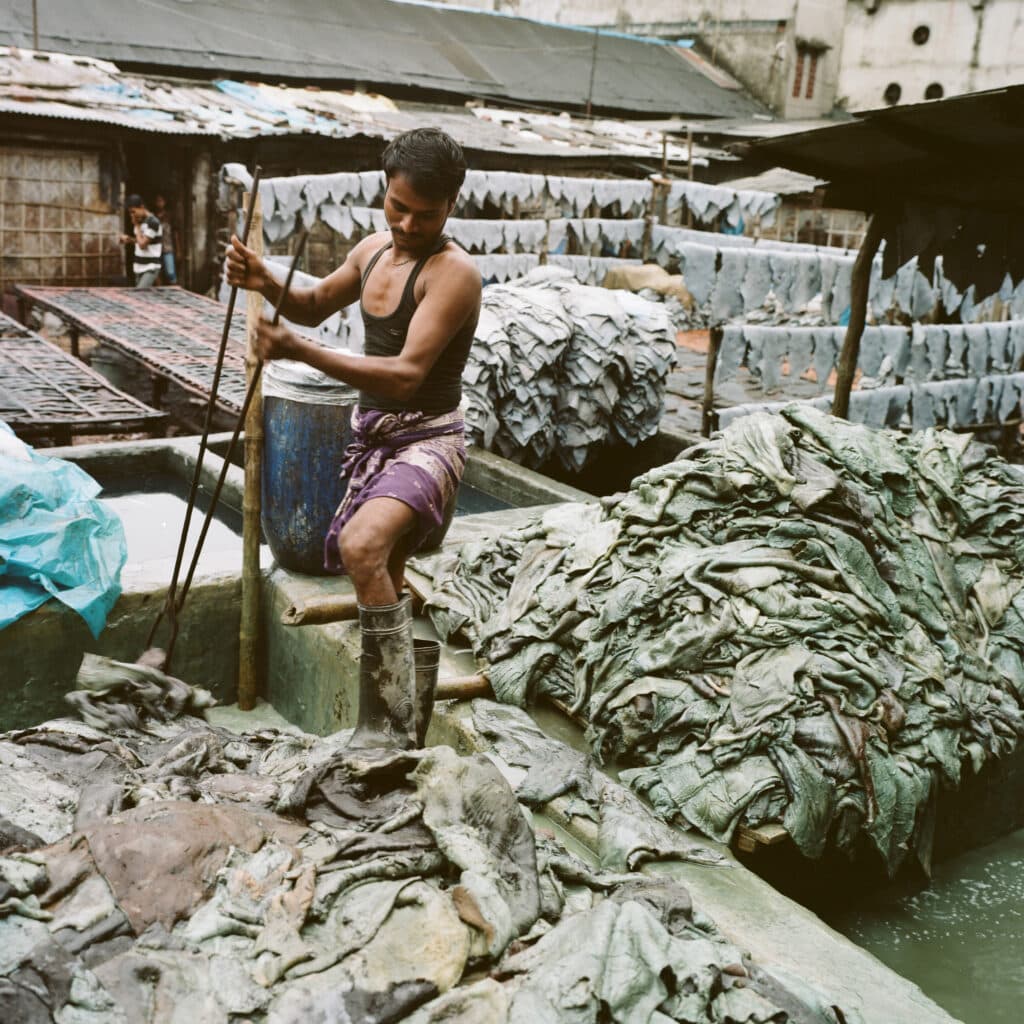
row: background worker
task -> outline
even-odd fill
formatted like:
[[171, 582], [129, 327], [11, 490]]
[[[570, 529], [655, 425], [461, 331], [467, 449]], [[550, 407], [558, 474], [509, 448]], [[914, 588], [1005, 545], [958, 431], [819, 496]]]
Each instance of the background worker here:
[[[352, 744], [365, 747], [422, 745], [432, 701], [432, 687], [415, 685], [411, 606], [402, 589], [406, 559], [418, 549], [439, 544], [451, 520], [465, 461], [464, 426], [460, 410], [461, 378], [479, 316], [482, 279], [471, 257], [442, 233], [466, 174], [462, 150], [444, 131], [420, 128], [395, 137], [382, 156], [387, 185], [383, 208], [390, 232], [374, 233], [355, 246], [341, 267], [309, 289], [293, 289], [282, 305], [284, 318], [311, 327], [359, 298], [365, 329], [365, 356], [328, 349], [263, 320], [256, 342], [260, 359], [296, 358], [360, 390], [352, 420], [353, 438], [343, 469], [349, 484], [326, 539], [325, 560], [328, 568], [343, 568], [352, 578], [360, 608], [362, 644], [359, 717]], [[276, 304], [282, 288], [257, 255], [233, 237], [226, 264], [228, 282], [258, 292]]]
[[160, 222], [162, 235], [161, 266], [161, 276], [164, 284], [172, 285], [177, 284], [174, 243], [174, 230], [171, 219], [171, 212], [167, 205], [166, 198], [163, 193], [157, 192], [153, 198], [153, 212]]
[[146, 288], [154, 286], [161, 268], [162, 230], [159, 219], [147, 209], [141, 197], [137, 194], [130, 194], [126, 200], [126, 207], [132, 222], [133, 235], [123, 234], [119, 237], [122, 243], [133, 245], [132, 268], [135, 288]]

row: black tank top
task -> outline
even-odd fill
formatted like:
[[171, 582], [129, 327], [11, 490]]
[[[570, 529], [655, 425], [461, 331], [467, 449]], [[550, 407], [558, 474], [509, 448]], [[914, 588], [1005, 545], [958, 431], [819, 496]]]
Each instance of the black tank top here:
[[[416, 393], [407, 402], [363, 391], [359, 392], [359, 406], [364, 409], [391, 411], [420, 411], [432, 414], [446, 413], [458, 407], [462, 394], [461, 383], [463, 370], [474, 338], [478, 315], [474, 315], [458, 330], [441, 353]], [[410, 322], [417, 308], [414, 291], [417, 280], [428, 259], [443, 249], [450, 239], [443, 235], [435, 248], [416, 263], [407, 281], [397, 308], [389, 316], [377, 316], [367, 312], [362, 303], [362, 292], [369, 275], [380, 258], [394, 244], [390, 241], [374, 254], [362, 276], [360, 292], [360, 309], [365, 328], [364, 352], [367, 356], [395, 357], [403, 350]]]

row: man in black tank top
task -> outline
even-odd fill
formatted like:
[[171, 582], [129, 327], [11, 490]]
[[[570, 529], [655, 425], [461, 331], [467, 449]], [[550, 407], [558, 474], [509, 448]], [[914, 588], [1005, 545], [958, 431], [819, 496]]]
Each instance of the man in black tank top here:
[[[262, 321], [256, 346], [261, 359], [296, 358], [359, 389], [359, 404], [353, 415], [353, 439], [344, 464], [349, 487], [326, 540], [326, 563], [350, 574], [359, 600], [362, 637], [359, 720], [351, 744], [361, 747], [423, 746], [436, 681], [438, 645], [413, 644], [410, 600], [402, 591], [406, 558], [420, 547], [439, 544], [450, 520], [465, 460], [464, 435], [460, 410], [461, 378], [480, 312], [481, 276], [471, 258], [442, 233], [466, 174], [461, 147], [438, 129], [417, 129], [394, 138], [382, 158], [388, 184], [383, 207], [390, 231], [362, 239], [339, 269], [309, 289], [292, 289], [281, 307], [284, 318], [312, 327], [359, 298], [366, 329], [365, 356], [325, 348], [284, 328]], [[276, 304], [282, 288], [263, 261], [234, 237], [225, 263], [228, 283], [259, 292]]]

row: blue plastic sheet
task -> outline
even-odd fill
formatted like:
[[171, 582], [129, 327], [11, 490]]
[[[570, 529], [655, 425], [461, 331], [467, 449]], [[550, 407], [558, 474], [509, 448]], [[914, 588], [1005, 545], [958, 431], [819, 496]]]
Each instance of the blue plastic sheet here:
[[124, 531], [119, 518], [97, 499], [101, 486], [75, 464], [38, 454], [18, 440], [5, 422], [0, 421], [0, 630], [53, 597], [80, 614], [95, 637], [99, 635], [120, 592], [120, 574], [127, 555]]

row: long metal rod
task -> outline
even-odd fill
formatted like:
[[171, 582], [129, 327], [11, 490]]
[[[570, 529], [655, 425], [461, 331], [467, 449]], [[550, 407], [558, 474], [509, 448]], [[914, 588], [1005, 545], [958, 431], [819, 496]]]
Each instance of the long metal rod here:
[[[233, 434], [223, 458], [222, 468], [199, 534], [191, 563], [174, 611], [180, 612], [188, 593], [211, 522], [231, 464], [231, 459], [262, 375], [263, 361], [257, 360]], [[289, 292], [295, 269], [308, 239], [308, 231], [304, 229], [300, 237], [296, 253], [290, 266], [274, 312], [272, 324], [278, 324], [282, 307]], [[176, 636], [172, 636], [166, 653], [165, 666], [169, 666]]]
[[[176, 601], [176, 589], [182, 564], [204, 460], [208, 446], [222, 370], [231, 328], [238, 290], [238, 286], [232, 286], [226, 310], [218, 354], [208, 399], [203, 432], [191, 484], [173, 572], [163, 607], [152, 625], [147, 641], [147, 647], [151, 646], [160, 623], [165, 614], [173, 618], [180, 603]], [[243, 245], [248, 241], [261, 172], [261, 168], [257, 165], [254, 170], [252, 190], [247, 206], [242, 236]], [[168, 644], [167, 664], [173, 647], [173, 641]]]

